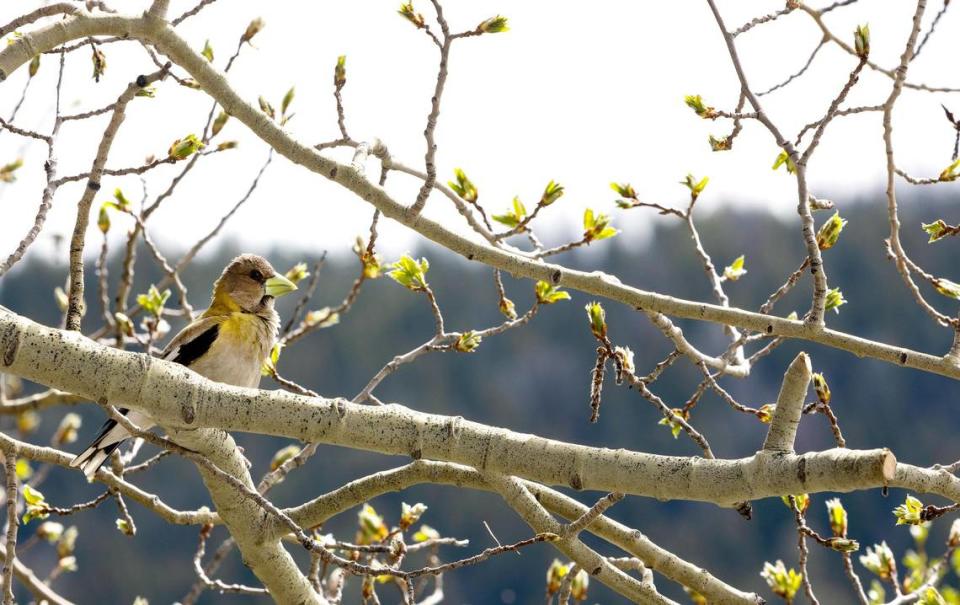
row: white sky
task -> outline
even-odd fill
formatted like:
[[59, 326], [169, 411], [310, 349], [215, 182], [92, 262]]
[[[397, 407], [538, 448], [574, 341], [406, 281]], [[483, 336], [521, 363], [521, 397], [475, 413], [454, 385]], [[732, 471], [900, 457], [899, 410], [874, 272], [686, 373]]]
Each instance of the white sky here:
[[[778, 151], [770, 135], [757, 123], [747, 123], [732, 152], [711, 153], [706, 136], [727, 134], [729, 121], [702, 122], [683, 103], [684, 94], [698, 93], [717, 108], [733, 110], [739, 86], [706, 2], [578, 2], [554, 0], [483, 2], [445, 0], [445, 13], [454, 31], [472, 29], [481, 19], [500, 13], [510, 17], [510, 32], [459, 41], [454, 45], [437, 135], [439, 176], [446, 181], [461, 166], [476, 183], [487, 211], [502, 212], [516, 194], [533, 206], [548, 179], [565, 184], [567, 195], [543, 214], [549, 246], [578, 233], [583, 207], [614, 213], [616, 227], [632, 226], [631, 237], [641, 237], [653, 214], [616, 212], [610, 181], [630, 181], [645, 200], [681, 204], [686, 192], [677, 182], [688, 172], [712, 177], [700, 208], [730, 203], [765, 208], [787, 219], [795, 215], [795, 180], [769, 169]], [[319, 2], [221, 0], [179, 28], [198, 51], [209, 37], [221, 69], [250, 19], [262, 15], [267, 26], [242, 53], [229, 79], [250, 101], [263, 94], [277, 106], [286, 89], [296, 84], [295, 117], [287, 128], [301, 139], [312, 144], [338, 136], [331, 88], [336, 55], [347, 54], [348, 82], [343, 92], [349, 129], [354, 138], [381, 137], [398, 160], [422, 168], [425, 144], [422, 135], [437, 68], [438, 49], [397, 14], [398, 0]], [[269, 170], [259, 189], [224, 232], [256, 251], [290, 243], [346, 253], [355, 235], [365, 231], [372, 208], [323, 178], [280, 158]], [[267, 149], [239, 123], [233, 120], [217, 139], [239, 139], [241, 148], [206, 159], [151, 220], [153, 234], [167, 251], [190, 246], [245, 192]], [[877, 194], [883, 185], [884, 163], [879, 113], [837, 119], [809, 166], [813, 193], [829, 191], [839, 204], [857, 194]], [[150, 153], [162, 158], [173, 139], [201, 129], [211, 102], [202, 92], [185, 89], [168, 80], [160, 85], [156, 99], [138, 99], [130, 106], [107, 166], [136, 166]], [[949, 163], [953, 140], [939, 105], [943, 101], [960, 116], [960, 94], [938, 95], [906, 91], [897, 107], [895, 133], [899, 164], [919, 176], [934, 176]], [[821, 36], [811, 18], [798, 11], [737, 38], [748, 77], [755, 90], [765, 89], [800, 68]], [[846, 80], [856, 60], [830, 44], [821, 51], [809, 72], [787, 89], [763, 98], [769, 113], [785, 133], [795, 134], [802, 125], [819, 117]], [[111, 103], [133, 77], [155, 69], [137, 43], [105, 45], [107, 76], [94, 85], [88, 49], [69, 56], [63, 98], [67, 113]], [[15, 184], [0, 186], [0, 255], [6, 256], [31, 226], [43, 183], [44, 144], [1, 133], [0, 163], [22, 156], [26, 163]], [[833, 32], [851, 40], [855, 24], [870, 22], [873, 60], [892, 67], [901, 52], [915, 3], [865, 0], [826, 15]], [[956, 64], [960, 41], [960, 15], [948, 14], [910, 71], [909, 80], [960, 87]], [[59, 150], [61, 175], [87, 171], [107, 117], [63, 126]], [[46, 54], [16, 124], [45, 132], [51, 127], [56, 57]], [[82, 184], [61, 187], [36, 253], [50, 252], [52, 235], [70, 233]], [[783, 1], [722, 0], [719, 5], [730, 30], [753, 17], [782, 8]], [[846, 105], [882, 103], [889, 91], [890, 79], [867, 70]], [[416, 237], [397, 225], [383, 225], [383, 251], [392, 256], [412, 246]], [[0, 85], [0, 113], [8, 117], [26, 78], [25, 67]], [[120, 185], [131, 199], [139, 199], [140, 182], [134, 178], [105, 178], [98, 203]], [[401, 199], [413, 201], [419, 182], [395, 173], [387, 185]], [[462, 226], [446, 199], [435, 193], [427, 213]], [[147, 177], [154, 196], [180, 168], [159, 168]], [[32, 2], [0, 3], [0, 23], [38, 5]], [[141, 11], [148, 3], [113, 0], [118, 9]], [[194, 5], [195, 0], [171, 0], [173, 16]], [[434, 13], [426, 0], [414, 4], [430, 20]], [[933, 0], [924, 19], [927, 24], [943, 3]], [[125, 224], [115, 221], [112, 235], [118, 243]], [[93, 215], [89, 242], [99, 242]]]

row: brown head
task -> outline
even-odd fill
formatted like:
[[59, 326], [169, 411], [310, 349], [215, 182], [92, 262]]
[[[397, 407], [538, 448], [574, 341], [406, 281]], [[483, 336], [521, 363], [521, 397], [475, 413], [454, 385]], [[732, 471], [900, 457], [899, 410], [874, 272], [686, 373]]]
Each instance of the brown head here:
[[274, 298], [296, 290], [296, 286], [284, 276], [277, 273], [267, 260], [260, 256], [252, 254], [243, 254], [232, 260], [215, 283], [210, 310], [221, 312], [242, 312], [258, 314], [272, 309]]

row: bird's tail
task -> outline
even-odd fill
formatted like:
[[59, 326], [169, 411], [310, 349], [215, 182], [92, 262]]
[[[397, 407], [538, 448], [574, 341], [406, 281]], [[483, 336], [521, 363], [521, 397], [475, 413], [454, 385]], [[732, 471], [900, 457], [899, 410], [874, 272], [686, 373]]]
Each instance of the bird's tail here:
[[90, 482], [92, 481], [97, 471], [106, 461], [114, 450], [121, 445], [122, 441], [118, 441], [104, 445], [98, 440], [93, 443], [85, 450], [70, 462], [70, 467], [79, 467]]
[[[106, 461], [112, 452], [117, 449], [126, 438], [130, 436], [126, 430], [113, 419], [107, 419], [96, 439], [82, 452], [70, 462], [70, 466], [80, 468], [90, 482], [93, 478], [97, 471]], [[120, 413], [126, 414], [128, 410], [120, 408]]]

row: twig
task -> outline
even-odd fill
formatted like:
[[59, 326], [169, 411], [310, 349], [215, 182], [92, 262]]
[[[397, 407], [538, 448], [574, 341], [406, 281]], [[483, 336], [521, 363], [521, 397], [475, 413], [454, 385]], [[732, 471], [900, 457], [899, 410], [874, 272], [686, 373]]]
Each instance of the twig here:
[[110, 311], [110, 304], [108, 288], [108, 272], [107, 268], [108, 242], [107, 232], [103, 232], [102, 242], [96, 265], [96, 270], [98, 289], [98, 295], [105, 324], [108, 329], [115, 327], [114, 318]]
[[14, 565], [16, 560], [16, 548], [18, 525], [17, 510], [18, 494], [18, 483], [16, 473], [16, 467], [17, 449], [9, 449], [4, 451], [5, 461], [6, 494], [7, 523], [5, 542], [5, 555], [3, 569], [3, 605], [14, 605], [13, 580]]
[[861, 581], [853, 566], [851, 553], [847, 552], [841, 553], [843, 563], [844, 573], [850, 582], [858, 599], [859, 605], [871, 605], [870, 601], [865, 592]]
[[937, 13], [932, 21], [929, 29], [915, 50], [911, 59], [911, 62], [917, 58], [931, 36], [934, 32], [939, 22], [948, 9], [951, 0], [944, 0], [941, 10]]
[[669, 422], [678, 424], [683, 430], [702, 450], [705, 458], [712, 459], [715, 457], [709, 444], [704, 436], [698, 431], [692, 427], [687, 420], [670, 409], [663, 400], [648, 389], [645, 384], [636, 379], [629, 371], [626, 375], [630, 386], [638, 390], [642, 397], [646, 399], [657, 407], [663, 415]]
[[16, 249], [0, 266], [0, 276], [4, 275], [8, 270], [22, 258], [26, 251], [35, 240], [41, 231], [45, 222], [47, 214], [51, 208], [56, 189], [53, 183], [56, 177], [57, 159], [55, 152], [55, 142], [62, 122], [59, 118], [60, 106], [60, 93], [62, 85], [65, 59], [65, 55], [61, 51], [60, 56], [58, 78], [56, 89], [56, 116], [51, 134], [46, 141], [48, 146], [48, 155], [44, 167], [46, 175], [46, 184], [42, 193], [40, 206], [35, 217], [33, 225]]
[[730, 393], [720, 386], [716, 379], [715, 375], [711, 373], [706, 363], [700, 362], [697, 364], [705, 378], [704, 381], [711, 389], [734, 409], [739, 412], [749, 414], [760, 418], [764, 415], [760, 410], [740, 404]]
[[804, 531], [806, 524], [803, 515], [798, 506], [796, 499], [793, 495], [789, 495], [788, 499], [795, 516], [796, 523], [798, 527], [798, 565], [802, 578], [804, 590], [811, 605], [820, 605], [814, 594], [807, 567], [808, 550], [806, 543], [807, 532]]
[[[211, 559], [204, 568], [205, 575], [208, 577], [217, 571], [225, 558], [232, 549], [235, 544], [234, 539], [228, 536], [220, 545]], [[206, 586], [204, 582], [198, 578], [186, 596], [180, 600], [181, 605], [193, 605], [202, 593]]]
[[271, 148], [264, 163], [260, 168], [251, 183], [246, 192], [227, 213], [223, 216], [212, 230], [194, 244], [175, 265], [175, 269], [178, 271], [188, 264], [204, 246], [218, 234], [229, 219], [230, 220], [243, 204], [248, 201], [259, 184], [260, 180], [267, 168], [272, 162], [275, 150]]
[[787, 7], [776, 12], [758, 17], [757, 17], [746, 23], [729, 34], [732, 39], [758, 25], [773, 21], [784, 15], [788, 14], [794, 10], [794, 7], [788, 3]]
[[[903, 248], [899, 236], [900, 226], [895, 183], [896, 169], [892, 136], [892, 111], [904, 85], [907, 71], [919, 31], [925, 7], [925, 0], [919, 0], [913, 18], [911, 30], [900, 59], [900, 66], [896, 71], [891, 92], [884, 104], [883, 121], [887, 176], [886, 191], [888, 206], [888, 220], [890, 228], [890, 236], [887, 240], [890, 254], [896, 261], [897, 270], [915, 301], [935, 321], [945, 326], [958, 327], [957, 320], [941, 313], [926, 301], [910, 274], [912, 270], [916, 271], [920, 268], [912, 263]], [[930, 276], [925, 276], [929, 282]]]
[[824, 309], [827, 292], [827, 278], [814, 231], [814, 223], [809, 206], [805, 166], [797, 163], [800, 158], [794, 146], [784, 137], [776, 126], [765, 113], [757, 97], [751, 91], [734, 43], [734, 39], [727, 31], [722, 18], [714, 0], [706, 0], [724, 39], [731, 62], [737, 74], [741, 88], [757, 115], [757, 119], [766, 127], [778, 144], [797, 166], [796, 177], [798, 188], [798, 213], [801, 219], [803, 237], [806, 247], [815, 284], [809, 323], [822, 327], [824, 319]]
[[591, 241], [584, 237], [583, 239], [559, 246], [537, 252], [533, 257], [540, 259], [566, 252], [585, 245], [588, 245]]
[[858, 81], [859, 75], [866, 63], [866, 55], [863, 55], [854, 69], [850, 74], [846, 83], [839, 93], [832, 101], [827, 111], [817, 127], [810, 143], [805, 150], [800, 158], [799, 163], [805, 165], [809, 160], [817, 146], [827, 126], [837, 114], [840, 105], [845, 99], [852, 88]]
[[431, 109], [428, 115], [424, 135], [426, 142], [426, 152], [424, 158], [425, 168], [427, 177], [420, 189], [414, 202], [409, 209], [413, 215], [419, 214], [425, 205], [428, 196], [436, 180], [436, 173], [435, 156], [437, 147], [434, 135], [440, 111], [440, 105], [448, 70], [449, 53], [453, 39], [450, 34], [448, 25], [443, 15], [442, 8], [438, 0], [431, 0], [436, 11], [437, 19], [441, 27], [443, 38], [442, 44], [426, 27], [427, 33], [431, 36], [439, 48], [440, 52], [439, 67], [434, 91], [431, 101]]
[[300, 321], [302, 314], [310, 300], [314, 294], [319, 281], [319, 274], [326, 260], [327, 252], [324, 251], [319, 260], [314, 263], [308, 285], [293, 311], [290, 315], [288, 322], [280, 332], [281, 338], [286, 336], [291, 330], [296, 322]]
[[118, 507], [118, 511], [125, 526], [124, 533], [130, 536], [135, 536], [136, 532], [136, 525], [123, 498], [122, 494], [115, 490], [114, 489], [112, 494]]
[[61, 14], [76, 15], [81, 9], [77, 5], [67, 2], [61, 2], [42, 7], [16, 18], [0, 27], [0, 37], [3, 37], [25, 25], [31, 24], [45, 17]]
[[805, 73], [811, 65], [813, 60], [824, 45], [826, 43], [827, 39], [823, 37], [811, 53], [803, 67], [798, 71], [789, 76], [787, 79], [765, 90], [757, 93], [758, 97], [766, 95], [785, 87]]
[[[325, 315], [314, 318], [310, 321], [300, 320], [300, 325], [295, 329], [289, 330], [290, 326], [302, 309], [302, 305], [299, 303], [279, 342], [285, 346], [294, 342], [314, 331], [324, 326], [331, 317], [342, 315], [350, 310], [358, 297], [362, 286], [368, 279], [367, 262], [376, 260], [375, 245], [378, 237], [377, 226], [381, 214], [378, 210], [374, 212], [369, 231], [369, 239], [365, 248], [361, 250], [356, 250], [360, 267], [360, 272], [347, 294], [338, 306], [327, 310]], [[310, 286], [301, 301], [304, 306], [312, 294], [315, 285], [312, 281]], [[319, 271], [319, 263], [314, 275], [315, 279]]]
[[[200, 582], [208, 589], [217, 591], [221, 594], [227, 593], [234, 594], [261, 595], [269, 594], [266, 589], [257, 587], [252, 587], [241, 584], [228, 584], [218, 579], [213, 580], [208, 575], [202, 564], [202, 559], [205, 553], [206, 542], [213, 528], [213, 525], [203, 525], [199, 533], [198, 546], [195, 554], [193, 560], [194, 569]], [[186, 604], [187, 600], [185, 598], [183, 603]]]
[[140, 216], [133, 212], [128, 212], [140, 228], [142, 238], [149, 251], [169, 279], [173, 281], [178, 294], [179, 300], [181, 307], [185, 312], [189, 321], [193, 321], [194, 317], [194, 311], [188, 300], [187, 289], [183, 283], [176, 268], [172, 267], [160, 251], [157, 245], [150, 236], [145, 224]]
[[[155, 159], [139, 166], [128, 167], [124, 168], [103, 168], [100, 172], [100, 176], [113, 176], [142, 175], [160, 166], [174, 164], [180, 160], [170, 157], [167, 157], [159, 159]], [[85, 172], [58, 178], [54, 183], [58, 187], [64, 184], [88, 179], [92, 176], [90, 172]], [[198, 152], [194, 155], [207, 156], [219, 153], [225, 150], [218, 147], [207, 151]]]
[[599, 517], [605, 513], [609, 508], [624, 498], [625, 494], [617, 492], [612, 492], [597, 501], [589, 510], [573, 521], [564, 527], [561, 537], [566, 538], [575, 537], [582, 531]]
[[171, 25], [176, 26], [178, 25], [187, 19], [197, 14], [202, 10], [214, 2], [216, 0], [201, 0], [195, 7], [185, 12], [171, 21]]
[[145, 461], [133, 466], [126, 467], [123, 474], [128, 475], [135, 474], [146, 470], [171, 453], [167, 450], [163, 450]]
[[[827, 27], [822, 18], [823, 14], [836, 7], [849, 4], [857, 0], [847, 0], [843, 2], [838, 2], [831, 6], [819, 11], [808, 6], [804, 3], [798, 3], [799, 8], [810, 16], [820, 28], [823, 35], [850, 55], [857, 56], [856, 50], [843, 40], [835, 35]], [[960, 92], [960, 88], [954, 87], [930, 86], [923, 83], [910, 82], [903, 80], [900, 86], [927, 92]], [[883, 74], [892, 80], [896, 80], [899, 69], [890, 69], [884, 68], [871, 61], [867, 61], [867, 66], [873, 70]]]
[[49, 506], [49, 513], [61, 516], [69, 516], [82, 511], [91, 509], [96, 507], [111, 496], [111, 491], [107, 490], [92, 500], [76, 504], [70, 507], [63, 508], [59, 507]]
[[70, 273], [66, 329], [76, 331], [80, 329], [82, 311], [84, 307], [84, 282], [83, 253], [87, 226], [89, 222], [90, 209], [94, 196], [100, 190], [100, 179], [115, 136], [125, 117], [125, 110], [127, 105], [143, 87], [164, 77], [169, 69], [169, 64], [158, 71], [146, 76], [140, 76], [128, 86], [118, 99], [109, 124], [105, 129], [90, 171], [89, 179], [77, 207], [77, 216], [70, 246]]
[[516, 552], [524, 547], [543, 542], [551, 542], [559, 539], [556, 534], [546, 532], [537, 534], [532, 537], [509, 544], [488, 548], [477, 554], [472, 556], [436, 566], [429, 566], [407, 572], [403, 577], [411, 579], [429, 575], [436, 575], [485, 561], [494, 556], [508, 552]]

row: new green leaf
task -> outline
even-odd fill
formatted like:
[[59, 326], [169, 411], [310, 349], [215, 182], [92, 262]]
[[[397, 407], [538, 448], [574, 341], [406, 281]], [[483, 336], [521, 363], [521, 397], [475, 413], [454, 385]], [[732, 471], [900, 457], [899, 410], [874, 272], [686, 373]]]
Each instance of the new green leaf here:
[[408, 255], [404, 255], [396, 262], [391, 265], [387, 275], [401, 285], [413, 291], [422, 291], [426, 289], [428, 284], [424, 278], [429, 269], [429, 262], [423, 257], [419, 262], [415, 260]]

